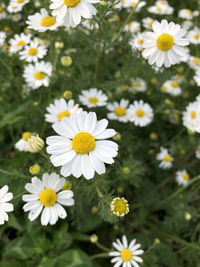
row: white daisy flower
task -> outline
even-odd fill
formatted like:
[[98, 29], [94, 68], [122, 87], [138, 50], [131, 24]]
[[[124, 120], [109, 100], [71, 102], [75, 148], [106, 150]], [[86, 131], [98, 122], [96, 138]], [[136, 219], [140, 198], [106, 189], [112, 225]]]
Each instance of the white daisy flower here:
[[116, 157], [118, 149], [118, 145], [112, 141], [105, 140], [115, 135], [117, 133], [112, 129], [106, 129], [108, 122], [106, 119], [101, 120], [97, 122], [96, 113], [92, 112], [82, 112], [78, 114], [71, 114], [70, 118], [64, 117], [61, 122], [53, 123], [53, 128], [58, 135], [48, 137], [46, 141], [48, 145], [47, 150], [48, 154], [52, 154], [50, 158], [53, 165], [57, 167], [61, 165], [61, 174], [65, 177], [72, 175], [78, 178], [82, 175], [87, 179], [93, 178], [96, 171], [100, 175], [106, 172], [105, 163], [110, 164], [114, 163], [113, 157]]
[[122, 265], [124, 267], [131, 267], [131, 266], [135, 267], [139, 267], [139, 264], [137, 263], [141, 263], [143, 262], [142, 258], [137, 255], [140, 255], [144, 253], [145, 252], [141, 249], [138, 249], [142, 246], [140, 244], [136, 244], [136, 239], [133, 239], [128, 246], [128, 244], [127, 238], [124, 234], [122, 237], [122, 242], [118, 239], [112, 244], [113, 246], [117, 251], [111, 252], [109, 252], [109, 256], [114, 257], [111, 261], [114, 265], [113, 267], [118, 267]]
[[166, 93], [168, 93], [174, 96], [176, 96], [181, 95], [182, 91], [182, 89], [181, 89], [178, 81], [174, 80], [168, 80], [163, 84], [162, 89], [162, 91]]
[[200, 57], [198, 57], [190, 56], [188, 63], [191, 68], [195, 70], [199, 67], [200, 67]]
[[47, 224], [53, 225], [57, 222], [59, 218], [64, 219], [68, 216], [65, 210], [62, 206], [70, 206], [74, 205], [73, 192], [70, 190], [60, 190], [65, 186], [66, 180], [55, 173], [48, 174], [44, 173], [41, 180], [36, 177], [36, 176], [32, 178], [31, 183], [27, 183], [24, 188], [31, 194], [23, 195], [23, 201], [27, 202], [23, 207], [24, 211], [29, 213], [28, 217], [30, 221], [34, 221], [41, 213], [41, 224], [46, 226]]
[[2, 31], [0, 31], [0, 45], [1, 47], [4, 43], [6, 38], [6, 33]]
[[16, 34], [15, 33], [14, 38], [13, 38], [9, 40], [10, 50], [11, 53], [15, 53], [22, 49], [24, 47], [29, 43], [31, 38], [31, 34], [24, 35], [26, 34], [22, 33], [20, 34]]
[[188, 9], [181, 9], [178, 13], [178, 17], [184, 19], [188, 20], [192, 20], [193, 18], [193, 14], [192, 10]]
[[29, 62], [38, 62], [38, 60], [43, 58], [47, 53], [47, 49], [46, 46], [39, 45], [39, 43], [37, 42], [31, 42], [29, 45], [25, 46], [24, 50], [19, 52], [20, 56], [20, 59]]
[[53, 123], [61, 121], [63, 117], [71, 117], [69, 116], [73, 113], [80, 113], [82, 110], [82, 108], [79, 108], [79, 105], [75, 103], [72, 99], [67, 102], [66, 101], [64, 98], [62, 98], [54, 101], [54, 103], [49, 105], [46, 109], [48, 112], [49, 113], [45, 114], [45, 120], [48, 122]]
[[175, 125], [179, 124], [180, 118], [179, 114], [175, 113], [171, 113], [169, 116], [169, 119], [170, 123], [171, 123]]
[[138, 33], [137, 35], [133, 36], [133, 37], [129, 42], [129, 43], [133, 50], [138, 49], [138, 50], [142, 50], [143, 48], [143, 41], [144, 43], [143, 33]]
[[122, 2], [122, 6], [125, 8], [135, 8], [135, 12], [139, 12], [140, 11], [142, 7], [146, 5], [146, 1], [132, 0], [123, 0]]
[[15, 148], [20, 151], [27, 151], [28, 139], [31, 138], [32, 134], [31, 132], [25, 132], [22, 134], [22, 138], [15, 144]]
[[161, 147], [160, 148], [160, 152], [157, 154], [156, 159], [162, 162], [159, 165], [160, 168], [165, 169], [170, 169], [172, 167], [172, 163], [174, 159], [170, 154], [168, 150], [168, 149]]
[[173, 14], [174, 10], [175, 9], [170, 6], [154, 5], [155, 6], [151, 6], [147, 8], [148, 12], [159, 15], [166, 15], [164, 14], [168, 15]]
[[145, 18], [142, 19], [143, 27], [147, 29], [151, 29], [152, 31], [152, 26], [155, 20], [149, 17]]
[[181, 185], [183, 186], [188, 184], [190, 177], [187, 171], [185, 170], [181, 170], [183, 171], [177, 171], [176, 174], [176, 178], [175, 176], [176, 182], [179, 184], [177, 185]]
[[185, 20], [182, 24], [182, 28], [185, 28], [183, 29], [188, 30], [193, 27], [193, 22], [190, 20]]
[[23, 5], [19, 5], [15, 3], [10, 2], [7, 8], [7, 11], [10, 13], [17, 13], [22, 11]]
[[10, 0], [10, 3], [8, 4], [13, 5], [18, 5], [22, 7], [22, 9], [24, 5], [30, 2], [30, 0]]
[[95, 16], [97, 12], [96, 8], [91, 4], [99, 3], [101, 1], [99, 0], [51, 0], [52, 4], [50, 5], [50, 9], [53, 9], [52, 15], [56, 17], [57, 22], [62, 23], [66, 26], [76, 27], [81, 21], [81, 17], [85, 18], [86, 19], [91, 19], [94, 14]]
[[56, 22], [55, 18], [53, 16], [49, 16], [49, 15], [46, 9], [42, 8], [40, 11], [40, 13], [38, 12], [33, 15], [28, 16], [28, 21], [27, 19], [26, 23], [28, 26], [28, 28], [41, 32], [45, 32], [45, 31], [49, 30], [53, 31], [57, 29], [58, 26], [60, 26], [60, 24]]
[[98, 29], [99, 27], [98, 23], [94, 21], [87, 19], [88, 20], [84, 20], [82, 23], [83, 27], [87, 28], [89, 30]]
[[149, 64], [153, 64], [156, 63], [156, 67], [160, 67], [164, 64], [166, 68], [174, 64], [180, 62], [180, 57], [185, 55], [185, 50], [181, 47], [189, 44], [189, 41], [182, 37], [186, 34], [186, 30], [180, 29], [179, 25], [172, 22], [168, 23], [166, 20], [162, 20], [161, 23], [157, 22], [157, 21], [153, 23], [152, 27], [154, 32], [149, 32], [144, 34], [144, 42], [143, 46], [145, 49], [142, 54], [144, 58], [148, 59]]
[[129, 120], [129, 118], [127, 112], [128, 107], [129, 103], [129, 101], [124, 99], [121, 99], [120, 102], [116, 102], [116, 101], [111, 104], [112, 103], [108, 103], [107, 108], [112, 113], [108, 113], [107, 116], [109, 119], [113, 120], [117, 120], [121, 122], [128, 122]]
[[108, 97], [100, 90], [97, 90], [96, 88], [92, 88], [88, 90], [82, 90], [81, 95], [80, 94], [79, 99], [82, 103], [90, 108], [100, 106], [105, 106], [107, 102]]
[[142, 127], [146, 126], [152, 122], [153, 118], [153, 110], [149, 104], [144, 102], [143, 100], [138, 100], [140, 101], [134, 101], [133, 104], [130, 105], [127, 111], [129, 117], [129, 121], [133, 122], [135, 126], [139, 126]]
[[145, 92], [147, 89], [147, 85], [145, 81], [141, 78], [136, 78], [132, 80], [131, 83], [132, 87], [131, 85], [132, 90], [134, 90], [138, 92]]
[[25, 67], [23, 76], [25, 79], [29, 87], [33, 89], [34, 90], [42, 86], [48, 87], [49, 85], [49, 76], [51, 76], [52, 72], [52, 67], [51, 63], [42, 61], [43, 62], [36, 62], [35, 65], [29, 64], [29, 65]]
[[130, 31], [132, 33], [136, 33], [140, 32], [141, 28], [140, 30], [140, 23], [136, 21], [131, 21], [125, 26], [124, 31]]
[[196, 27], [195, 28], [189, 31], [187, 35], [187, 37], [190, 42], [190, 43], [195, 44], [200, 44], [200, 29]]
[[198, 86], [200, 86], [200, 67], [197, 67], [196, 72], [194, 78], [194, 79]]
[[11, 18], [12, 20], [16, 22], [20, 20], [22, 17], [22, 15], [20, 14], [13, 14]]
[[3, 225], [9, 219], [7, 213], [8, 212], [10, 212], [14, 210], [13, 204], [9, 203], [8, 202], [13, 198], [13, 194], [9, 192], [8, 193], [8, 188], [7, 184], [0, 189], [0, 225]]
[[0, 20], [5, 19], [7, 16], [6, 12], [4, 10], [4, 6], [2, 5], [0, 5]]
[[192, 131], [200, 133], [200, 103], [198, 102], [192, 102], [194, 103], [190, 103], [186, 108], [186, 110], [187, 111], [183, 112], [183, 125], [188, 129]]

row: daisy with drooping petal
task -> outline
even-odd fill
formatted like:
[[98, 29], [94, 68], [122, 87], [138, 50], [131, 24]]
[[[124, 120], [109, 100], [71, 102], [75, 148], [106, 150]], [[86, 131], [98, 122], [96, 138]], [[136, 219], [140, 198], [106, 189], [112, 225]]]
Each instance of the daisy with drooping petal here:
[[131, 89], [136, 91], [139, 92], [145, 92], [147, 90], [147, 86], [145, 81], [141, 78], [136, 78], [132, 80], [131, 83], [132, 87], [131, 85]]
[[16, 34], [15, 33], [14, 38], [13, 38], [9, 40], [10, 50], [11, 53], [15, 53], [22, 49], [24, 47], [29, 43], [31, 38], [31, 34], [24, 35], [26, 34], [22, 33], [19, 35], [20, 34]]
[[47, 53], [47, 48], [44, 46], [38, 44], [40, 43], [36, 42], [32, 42], [24, 48], [24, 50], [19, 52], [20, 56], [20, 59], [24, 60], [28, 62], [38, 62], [38, 60], [43, 58]]
[[22, 138], [15, 144], [15, 148], [20, 151], [27, 151], [28, 139], [31, 138], [32, 134], [31, 132], [25, 132], [22, 134]]
[[144, 34], [144, 41], [143, 46], [145, 49], [142, 54], [144, 58], [148, 59], [149, 64], [154, 64], [155, 62], [157, 67], [162, 67], [160, 66], [165, 65], [165, 67], [169, 67], [174, 64], [180, 62], [180, 57], [185, 55], [185, 50], [181, 47], [189, 44], [189, 41], [182, 37], [186, 34], [186, 30], [180, 29], [179, 25], [172, 22], [168, 23], [166, 20], [162, 20], [161, 23], [155, 21], [152, 26], [153, 32], [148, 32]]
[[127, 111], [129, 117], [129, 121], [133, 122], [136, 125], [134, 126], [138, 126], [142, 127], [146, 126], [152, 122], [153, 118], [153, 110], [149, 104], [144, 102], [143, 100], [138, 100], [140, 101], [134, 101], [133, 104], [130, 105]]
[[187, 171], [185, 170], [181, 170], [183, 171], [177, 171], [176, 174], [176, 181], [178, 184], [179, 185], [183, 185], [183, 186], [188, 184], [190, 177]]
[[71, 117], [69, 116], [73, 113], [80, 113], [82, 110], [82, 108], [79, 108], [79, 105], [75, 103], [72, 99], [67, 102], [66, 101], [64, 98], [60, 98], [62, 99], [55, 100], [53, 104], [51, 104], [46, 108], [48, 112], [48, 114], [45, 114], [45, 120], [48, 122], [53, 123], [61, 121], [63, 117]]
[[110, 262], [114, 264], [113, 267], [118, 267], [122, 265], [124, 267], [131, 267], [131, 266], [135, 267], [139, 267], [139, 264], [137, 263], [141, 263], [143, 262], [142, 258], [137, 255], [140, 255], [144, 253], [145, 252], [141, 249], [138, 249], [142, 246], [140, 244], [136, 244], [136, 239], [133, 239], [128, 246], [128, 244], [127, 238], [124, 234], [122, 237], [122, 242], [118, 239], [112, 244], [113, 246], [117, 251], [111, 252], [109, 252], [109, 256], [114, 257]]
[[117, 197], [113, 199], [111, 203], [111, 210], [114, 215], [122, 217], [128, 213], [129, 211], [129, 205], [126, 199], [118, 197]]
[[4, 43], [6, 38], [6, 33], [2, 31], [0, 31], [0, 45], [1, 47]]
[[190, 42], [190, 43], [195, 44], [200, 44], [200, 29], [196, 27], [195, 28], [189, 31], [187, 35], [187, 37]]
[[8, 217], [7, 212], [10, 212], [14, 210], [13, 204], [9, 203], [8, 202], [13, 198], [13, 194], [9, 192], [8, 193], [8, 188], [7, 184], [0, 189], [0, 225], [2, 225], [6, 222], [4, 221], [8, 221], [9, 218]]
[[169, 153], [168, 149], [161, 147], [160, 148], [160, 152], [157, 154], [156, 159], [162, 162], [159, 165], [160, 168], [165, 169], [170, 169], [172, 167], [172, 163], [174, 159], [170, 153]]
[[51, 76], [52, 72], [52, 66], [50, 62], [46, 62], [42, 61], [43, 62], [36, 62], [35, 65], [31, 64], [25, 67], [23, 76], [25, 79], [29, 87], [33, 89], [34, 90], [42, 86], [48, 87], [49, 83], [49, 76]]
[[114, 163], [113, 158], [117, 156], [118, 146], [114, 141], [103, 140], [115, 136], [116, 132], [112, 129], [106, 129], [108, 122], [105, 118], [97, 122], [96, 113], [92, 112], [82, 112], [78, 114], [74, 113], [69, 118], [65, 117], [59, 122], [53, 124], [53, 128], [58, 135], [48, 137], [46, 141], [48, 145], [47, 152], [52, 155], [50, 158], [53, 165], [57, 167], [61, 165], [61, 174], [65, 177], [72, 175], [78, 178], [82, 175], [87, 179], [92, 179], [96, 171], [100, 175], [106, 172], [105, 163], [110, 164]]
[[80, 94], [79, 99], [82, 103], [90, 108], [100, 106], [105, 106], [107, 102], [108, 97], [100, 90], [97, 90], [96, 88], [92, 88], [88, 90], [82, 90], [81, 95]]
[[55, 18], [53, 16], [49, 16], [49, 15], [46, 9], [42, 8], [40, 11], [40, 13], [38, 12], [33, 15], [28, 16], [28, 21], [27, 19], [26, 23], [28, 26], [28, 28], [41, 32], [46, 32], [44, 31], [50, 30], [52, 31], [57, 29], [58, 26], [60, 26], [60, 24], [56, 22]]
[[66, 180], [55, 173], [48, 174], [44, 173], [41, 180], [36, 177], [36, 176], [32, 178], [31, 183], [27, 183], [24, 188], [31, 194], [23, 195], [23, 201], [27, 202], [23, 207], [24, 211], [29, 213], [28, 219], [31, 221], [35, 220], [41, 213], [41, 224], [46, 226], [48, 224], [52, 225], [56, 223], [59, 218], [64, 219], [68, 216], [65, 210], [62, 206], [70, 206], [74, 205], [73, 192], [70, 190], [62, 190], [65, 184]]
[[66, 26], [76, 27], [81, 21], [81, 17], [85, 18], [86, 19], [91, 19], [94, 14], [95, 16], [97, 11], [96, 9], [92, 4], [98, 3], [101, 1], [99, 0], [51, 0], [52, 4], [50, 5], [50, 9], [52, 9], [52, 15], [56, 17], [56, 21], [59, 23], [62, 23]]
[[111, 104], [112, 103], [108, 103], [107, 108], [112, 113], [108, 113], [107, 116], [109, 119], [113, 120], [117, 120], [121, 122], [128, 122], [129, 118], [127, 112], [128, 107], [129, 103], [129, 101], [124, 99], [121, 99], [120, 102], [116, 102], [116, 101]]

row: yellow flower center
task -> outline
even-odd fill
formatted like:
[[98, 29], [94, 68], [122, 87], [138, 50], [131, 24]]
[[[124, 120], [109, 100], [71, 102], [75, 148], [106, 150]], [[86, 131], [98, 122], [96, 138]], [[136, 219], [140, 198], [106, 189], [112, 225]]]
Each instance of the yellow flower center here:
[[132, 7], [135, 7], [137, 4], [134, 0], [131, 4]]
[[138, 109], [136, 112], [137, 117], [142, 118], [143, 117], [145, 113], [142, 109]]
[[78, 5], [81, 1], [82, 0], [64, 0], [65, 5], [71, 8], [73, 8]]
[[129, 85], [124, 85], [124, 90], [128, 91], [130, 87]]
[[179, 115], [177, 114], [173, 114], [172, 119], [176, 121], [179, 119]]
[[116, 214], [122, 215], [126, 214], [128, 210], [128, 206], [126, 200], [125, 202], [124, 198], [117, 198], [114, 200], [115, 201], [111, 203], [112, 207], [112, 212], [114, 213], [118, 213]]
[[42, 72], [36, 72], [34, 75], [35, 79], [39, 80], [43, 80], [46, 76], [46, 74]]
[[139, 82], [134, 82], [133, 85], [135, 87], [141, 87], [141, 83]]
[[166, 51], [170, 50], [173, 46], [174, 42], [174, 39], [170, 34], [164, 33], [160, 35], [157, 39], [157, 48], [162, 51]]
[[70, 113], [68, 111], [65, 111], [61, 112], [58, 116], [59, 121], [62, 121], [60, 120], [64, 117], [70, 117]]
[[132, 254], [130, 250], [128, 249], [123, 249], [121, 252], [121, 256], [122, 260], [126, 262], [127, 261], [128, 261], [132, 258]]
[[171, 85], [173, 88], [177, 88], [179, 85], [176, 81], [172, 81], [171, 84]]
[[126, 113], [125, 109], [122, 107], [117, 107], [115, 110], [115, 114], [120, 117], [124, 116]]
[[137, 43], [140, 45], [142, 45], [143, 44], [143, 40], [142, 39], [138, 39]]
[[164, 156], [164, 159], [166, 162], [170, 162], [171, 160], [171, 156], [168, 154]]
[[167, 92], [168, 90], [169, 89], [165, 86], [163, 86], [162, 89], [163, 92]]
[[19, 4], [24, 2], [24, 0], [17, 0], [18, 5]]
[[186, 9], [186, 11], [188, 14], [192, 14], [192, 11], [190, 9]]
[[22, 46], [25, 45], [25, 41], [23, 40], [19, 40], [21, 41], [18, 41], [16, 45], [18, 46]]
[[28, 52], [29, 55], [36, 55], [38, 52], [39, 51], [35, 48], [30, 48]]
[[154, 22], [153, 20], [149, 22], [148, 25], [148, 26], [152, 27], [152, 26]]
[[25, 141], [29, 141], [28, 140], [31, 136], [32, 134], [31, 133], [27, 131], [28, 132], [24, 132], [22, 135], [22, 139], [24, 139]]
[[77, 134], [76, 134], [73, 139], [72, 142], [72, 146], [73, 150], [77, 152], [77, 153], [82, 155], [83, 154], [87, 154], [95, 148], [96, 144], [95, 139], [90, 133], [86, 132], [81, 132]]
[[200, 35], [199, 37], [199, 34], [195, 34], [194, 37], [195, 39], [199, 39]]
[[49, 27], [55, 24], [55, 22], [56, 22], [54, 17], [50, 16], [48, 16], [43, 18], [42, 18], [41, 22], [41, 26], [45, 27]]
[[157, 7], [156, 9], [157, 11], [161, 11], [163, 9], [161, 7]]
[[196, 111], [191, 111], [191, 113], [190, 114], [192, 119], [195, 119], [196, 117]]
[[98, 98], [94, 97], [90, 97], [88, 100], [91, 104], [95, 104], [99, 102]]
[[184, 180], [189, 180], [189, 175], [186, 173], [185, 172], [182, 176]]
[[55, 191], [51, 189], [43, 189], [45, 190], [41, 191], [39, 198], [40, 201], [43, 206], [53, 206], [55, 203], [57, 199], [57, 195]]
[[4, 12], [3, 11], [3, 8], [1, 6], [0, 8], [0, 13]]
[[193, 59], [193, 63], [196, 65], [198, 65], [200, 63], [200, 59], [198, 57], [194, 57]]

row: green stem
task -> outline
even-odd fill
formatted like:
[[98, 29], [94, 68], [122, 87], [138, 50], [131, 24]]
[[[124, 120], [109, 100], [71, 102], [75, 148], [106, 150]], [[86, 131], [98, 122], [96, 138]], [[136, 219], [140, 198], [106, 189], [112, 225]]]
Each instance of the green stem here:
[[2, 169], [0, 169], [0, 173], [3, 173], [7, 175], [20, 177], [25, 178], [27, 178], [27, 176], [25, 175], [12, 172], [7, 171]]
[[109, 249], [107, 248], [103, 245], [98, 242], [96, 244], [97, 247], [106, 252], [111, 252], [112, 250], [113, 249]]
[[95, 187], [97, 193], [100, 198], [104, 198], [104, 196], [100, 190], [96, 183], [94, 183]]
[[46, 159], [48, 159], [49, 162], [49, 157], [42, 149], [39, 153]]
[[107, 258], [108, 257], [108, 253], [106, 252], [102, 253], [96, 254], [90, 257], [91, 259], [100, 258]]
[[14, 196], [12, 200], [13, 200], [25, 194], [26, 192], [27, 191], [22, 191], [24, 192], [17, 194], [19, 195]]

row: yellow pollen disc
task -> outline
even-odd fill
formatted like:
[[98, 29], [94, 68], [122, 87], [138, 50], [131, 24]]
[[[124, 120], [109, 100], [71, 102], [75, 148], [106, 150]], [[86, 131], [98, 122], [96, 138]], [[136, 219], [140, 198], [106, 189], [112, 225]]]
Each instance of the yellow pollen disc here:
[[65, 5], [71, 8], [72, 8], [78, 5], [81, 1], [82, 0], [64, 0]]
[[138, 39], [137, 43], [140, 45], [142, 45], [143, 44], [143, 40], [142, 39]]
[[163, 9], [161, 7], [157, 7], [156, 9], [157, 11], [161, 11]]
[[50, 16], [48, 16], [43, 18], [42, 18], [41, 22], [41, 26], [45, 27], [49, 27], [55, 24], [56, 21], [55, 21], [54, 17]]
[[166, 1], [161, 1], [161, 2], [164, 6], [166, 3]]
[[164, 33], [160, 35], [157, 39], [157, 48], [162, 51], [166, 51], [170, 50], [173, 46], [174, 42], [174, 39], [170, 34]]
[[29, 55], [36, 55], [38, 51], [36, 48], [30, 48], [28, 52]]
[[0, 8], [0, 13], [4, 12], [3, 11], [3, 8], [1, 6]]
[[51, 189], [43, 189], [45, 190], [41, 191], [39, 198], [40, 201], [43, 206], [53, 206], [55, 203], [57, 199], [57, 195], [55, 191]]
[[173, 88], [177, 88], [179, 85], [177, 82], [173, 81], [172, 80], [171, 85]]
[[194, 57], [193, 59], [193, 63], [196, 65], [198, 65], [200, 63], [200, 59], [198, 57]]
[[142, 109], [138, 109], [136, 112], [137, 117], [142, 118], [143, 117], [145, 113]]
[[137, 3], [134, 1], [131, 3], [132, 8], [133, 7], [135, 7]]
[[126, 201], [122, 198], [118, 198], [113, 201], [115, 202], [112, 202], [112, 210], [114, 213], [118, 213], [119, 215], [123, 215], [127, 213], [128, 209], [128, 207]]
[[128, 91], [130, 87], [129, 85], [124, 85], [124, 90]]
[[196, 111], [191, 111], [191, 113], [190, 114], [192, 119], [195, 119], [196, 117]]
[[199, 34], [195, 34], [194, 37], [195, 39], [199, 39], [200, 35]]
[[173, 117], [172, 115], [173, 120], [177, 121], [179, 119], [179, 115], [177, 114], [173, 114]]
[[19, 40], [21, 41], [18, 41], [16, 45], [18, 46], [22, 46], [25, 45], [25, 41], [23, 40]]
[[184, 180], [189, 180], [189, 175], [186, 173], [185, 172], [182, 176]]
[[128, 261], [132, 258], [132, 254], [130, 250], [128, 249], [123, 249], [121, 252], [121, 256], [122, 260], [126, 262], [127, 261]]
[[18, 2], [19, 4], [24, 2], [24, 0], [17, 0], [17, 4]]
[[72, 146], [73, 150], [77, 152], [79, 154], [84, 155], [82, 154], [87, 154], [95, 148], [96, 144], [95, 139], [90, 133], [86, 132], [81, 132], [77, 134], [76, 134], [73, 139], [72, 142]]
[[126, 112], [124, 108], [122, 107], [117, 107], [115, 110], [115, 114], [120, 117], [125, 115]]
[[153, 20], [148, 23], [148, 24], [151, 28], [154, 22]]
[[141, 83], [139, 82], [134, 82], [133, 85], [135, 87], [141, 87]]
[[28, 139], [33, 135], [31, 133], [27, 131], [28, 132], [24, 132], [22, 135], [22, 139], [26, 140], [24, 141], [28, 141]]
[[169, 89], [165, 86], [163, 86], [162, 89], [163, 92], [167, 92], [168, 90]]
[[91, 104], [95, 104], [99, 102], [98, 98], [94, 97], [90, 97], [88, 100]]
[[190, 9], [186, 9], [186, 11], [188, 14], [192, 14], [192, 11]]
[[46, 76], [46, 74], [42, 72], [36, 72], [34, 75], [35, 79], [39, 80], [43, 80]]
[[171, 156], [168, 154], [164, 156], [164, 159], [166, 162], [170, 162], [171, 160]]
[[60, 120], [64, 117], [70, 117], [70, 113], [66, 111], [62, 111], [64, 112], [61, 112], [58, 116], [59, 121], [62, 121]]

